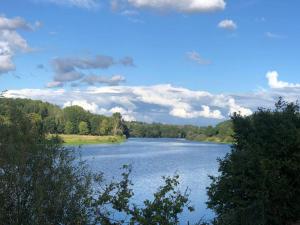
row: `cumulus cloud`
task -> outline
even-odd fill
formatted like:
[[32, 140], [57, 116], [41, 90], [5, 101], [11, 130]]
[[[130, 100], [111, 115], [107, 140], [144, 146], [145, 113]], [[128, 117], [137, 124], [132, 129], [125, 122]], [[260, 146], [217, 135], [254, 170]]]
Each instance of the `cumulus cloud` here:
[[6, 94], [7, 97], [14, 97], [38, 99], [54, 103], [63, 106], [78, 105], [92, 112], [101, 114], [110, 115], [115, 112], [120, 112], [126, 120], [151, 121], [170, 123], [193, 123], [202, 124], [206, 121], [220, 121], [227, 118], [232, 112], [237, 112], [243, 115], [249, 115], [252, 110], [239, 104], [240, 100], [236, 101], [232, 95], [213, 94], [203, 91], [195, 91], [166, 84], [161, 85], [147, 86], [114, 86], [88, 87], [87, 89], [65, 90], [61, 89], [57, 90], [48, 89], [44, 90], [29, 89], [21, 90], [9, 90]]
[[[185, 108], [175, 107], [170, 111], [170, 115], [177, 117], [184, 118], [196, 118], [201, 117], [205, 118], [218, 119], [223, 119], [225, 118], [220, 111], [221, 110], [215, 110], [211, 111], [210, 107], [205, 105], [202, 105], [202, 110], [198, 111], [186, 110]], [[190, 108], [189, 106], [188, 108]]]
[[33, 30], [35, 26], [32, 26], [28, 23], [22, 18], [18, 17], [14, 18], [8, 18], [2, 15], [0, 18], [0, 75], [7, 72], [15, 70], [15, 66], [13, 60], [14, 56], [19, 52], [27, 52], [31, 50], [31, 49], [26, 40], [17, 32], [19, 29], [28, 30]]
[[210, 64], [212, 63], [210, 61], [203, 58], [199, 53], [195, 51], [190, 51], [192, 52], [187, 52], [186, 54], [189, 60], [193, 61], [201, 65], [205, 65]]
[[22, 18], [20, 17], [13, 18], [11, 19], [7, 18], [4, 16], [0, 16], [0, 30], [9, 30], [24, 29], [31, 30], [32, 28], [32, 26]]
[[251, 109], [243, 107], [237, 104], [236, 103], [234, 98], [230, 98], [228, 101], [229, 111], [228, 115], [230, 116], [234, 114], [235, 113], [237, 113], [243, 116], [248, 116], [252, 114], [253, 113]]
[[121, 107], [114, 107], [110, 109], [109, 112], [112, 113], [120, 113], [124, 119], [124, 120], [129, 121], [136, 121], [136, 119], [134, 115], [135, 113], [131, 110], [127, 110]]
[[128, 0], [128, 3], [137, 8], [149, 8], [157, 10], [169, 10], [188, 13], [205, 12], [210, 12], [214, 11], [223, 10], [225, 9], [226, 4], [224, 0], [171, 0]]
[[222, 29], [229, 30], [236, 30], [237, 28], [237, 24], [232, 20], [225, 19], [227, 20], [223, 20], [219, 22], [218, 27]]
[[102, 55], [98, 55], [94, 57], [69, 58], [57, 58], [52, 61], [52, 67], [54, 71], [54, 82], [60, 82], [64, 83], [77, 81], [81, 79], [81, 83], [86, 83], [91, 85], [100, 84], [104, 84], [115, 85], [125, 81], [125, 78], [122, 76], [114, 76], [110, 78], [102, 77], [104, 76], [88, 75], [85, 70], [96, 69], [107, 69], [115, 65], [120, 65], [132, 67], [134, 66], [134, 60], [130, 57], [125, 57], [119, 60], [115, 60], [115, 59], [109, 56]]
[[99, 109], [97, 104], [93, 102], [91, 103], [90, 103], [86, 100], [75, 100], [73, 101], [68, 101], [63, 104], [64, 109], [66, 107], [77, 105], [78, 106], [79, 106], [92, 113], [98, 113], [98, 109]]
[[292, 88], [300, 88], [300, 82], [299, 84], [291, 83], [286, 82], [278, 80], [279, 75], [277, 71], [269, 71], [266, 75], [267, 80], [268, 78], [268, 83], [270, 87], [271, 88], [275, 89]]
[[64, 107], [72, 105], [78, 105], [94, 113], [109, 115], [115, 112], [120, 112], [126, 120], [133, 120], [149, 122], [177, 123], [182, 124], [195, 124], [202, 125], [216, 123], [229, 118], [229, 116], [236, 112], [245, 116], [250, 115], [259, 107], [264, 107], [271, 108], [281, 95], [286, 101], [295, 101], [299, 100], [300, 92], [300, 84], [286, 82], [278, 80], [278, 72], [272, 71], [266, 75], [270, 88], [267, 90], [263, 89], [251, 93], [231, 94], [215, 94], [204, 91], [197, 91], [165, 84], [150, 86], [103, 86], [99, 87], [91, 86], [85, 89], [32, 89], [10, 90], [3, 94], [7, 97], [22, 98], [31, 98], [50, 102]]

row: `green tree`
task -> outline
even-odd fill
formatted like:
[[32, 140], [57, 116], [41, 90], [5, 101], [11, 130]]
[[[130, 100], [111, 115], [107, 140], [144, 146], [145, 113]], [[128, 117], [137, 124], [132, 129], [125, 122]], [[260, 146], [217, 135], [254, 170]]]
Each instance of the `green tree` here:
[[108, 135], [111, 128], [110, 124], [108, 119], [103, 119], [100, 124], [99, 131], [100, 135]]
[[112, 134], [115, 135], [122, 135], [123, 133], [123, 124], [122, 117], [120, 113], [114, 113], [112, 116]]
[[84, 135], [85, 135], [89, 134], [89, 130], [87, 122], [81, 121], [79, 124], [79, 134]]
[[[188, 188], [183, 194], [178, 188], [179, 182], [179, 176], [177, 175], [170, 177], [163, 177], [164, 185], [160, 186], [157, 191], [153, 194], [153, 198], [150, 200], [145, 200], [143, 205], [130, 204], [130, 201], [134, 194], [132, 190], [132, 183], [129, 177], [131, 172], [131, 167], [126, 165], [122, 168], [126, 170], [123, 171], [121, 181], [114, 181], [105, 186], [102, 191], [98, 192], [97, 198], [95, 198], [92, 205], [96, 215], [94, 223], [99, 224], [115, 225], [119, 224], [142, 225], [179, 225], [179, 216], [185, 208], [189, 211], [193, 211], [195, 209], [190, 205], [189, 194]], [[113, 217], [116, 213], [124, 215], [122, 219], [117, 220]], [[100, 178], [100, 187], [103, 182], [102, 178]]]
[[43, 120], [43, 125], [46, 131], [47, 130], [49, 133], [54, 134], [57, 132], [56, 121], [55, 123], [55, 118], [51, 117], [48, 117]]
[[300, 218], [300, 120], [299, 105], [292, 103], [287, 103], [280, 99], [276, 105], [275, 111], [260, 109], [251, 116], [245, 117], [238, 115], [234, 115], [232, 119], [234, 131], [234, 144], [231, 152], [222, 160], [220, 160], [220, 175], [216, 177], [212, 177], [212, 183], [208, 190], [209, 199], [208, 203], [208, 207], [214, 210], [216, 214], [216, 218], [213, 224], [222, 225], [286, 225], [296, 221]]
[[89, 112], [85, 111], [82, 107], [78, 106], [74, 105], [76, 106], [72, 106], [64, 108], [63, 111], [65, 121], [70, 121], [73, 125], [73, 132], [71, 133], [78, 134], [79, 132], [79, 124], [81, 121], [88, 122], [90, 117], [92, 116]]
[[64, 132], [66, 134], [74, 134], [75, 132], [75, 128], [74, 124], [70, 121], [68, 121], [65, 123]]
[[36, 129], [36, 125], [42, 121], [36, 120], [36, 115], [32, 114], [29, 118], [20, 111], [12, 103], [7, 105], [1, 105], [0, 115], [7, 118], [5, 120], [11, 122], [0, 123], [0, 224], [11, 225], [24, 225], [28, 224], [37, 225], [42, 224], [46, 225], [57, 224], [71, 224], [86, 225], [89, 219], [88, 217], [89, 197], [91, 185], [91, 175], [82, 163], [75, 163], [75, 155], [72, 150], [61, 147], [61, 141], [55, 137], [47, 139], [43, 130]]

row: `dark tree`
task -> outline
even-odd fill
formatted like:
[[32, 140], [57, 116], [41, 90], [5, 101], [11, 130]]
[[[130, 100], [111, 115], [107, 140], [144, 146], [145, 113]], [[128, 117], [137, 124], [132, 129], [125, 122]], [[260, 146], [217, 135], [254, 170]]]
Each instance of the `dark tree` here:
[[61, 141], [55, 137], [47, 139], [42, 127], [40, 115], [34, 114], [24, 114], [18, 110], [15, 105], [11, 104], [6, 105], [1, 105], [0, 116], [0, 224], [10, 225], [19, 224], [17, 225], [64, 224], [87, 224], [88, 218], [87, 210], [89, 205], [87, 200], [90, 193], [91, 175], [82, 163], [75, 163], [75, 156], [70, 149], [61, 148]]
[[300, 116], [298, 104], [284, 102], [281, 98], [276, 105], [276, 110], [260, 109], [251, 116], [245, 117], [238, 115], [234, 115], [232, 119], [235, 134], [232, 150], [223, 160], [220, 160], [219, 177], [212, 177], [212, 183], [208, 190], [209, 199], [208, 206], [216, 212], [216, 218], [214, 224], [221, 225], [285, 225], [290, 224], [300, 218]]

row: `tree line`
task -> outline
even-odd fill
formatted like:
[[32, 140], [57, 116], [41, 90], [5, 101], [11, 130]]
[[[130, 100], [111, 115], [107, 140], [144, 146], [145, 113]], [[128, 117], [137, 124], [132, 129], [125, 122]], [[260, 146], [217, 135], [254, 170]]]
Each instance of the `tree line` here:
[[128, 130], [126, 125], [120, 113], [114, 113], [111, 117], [107, 116], [94, 114], [89, 112], [85, 110], [81, 107], [76, 105], [72, 106], [66, 107], [62, 109], [58, 106], [45, 102], [27, 99], [19, 99], [1, 98], [0, 101], [1, 106], [14, 105], [18, 110], [27, 115], [33, 120], [40, 123], [44, 130], [52, 134], [70, 134], [93, 135], [123, 135], [128, 136]]
[[156, 138], [185, 138], [191, 140], [200, 141], [231, 142], [233, 133], [232, 124], [230, 121], [223, 122], [214, 127], [210, 126], [205, 127], [201, 127], [190, 125], [172, 125], [157, 123], [152, 123], [152, 124], [134, 121], [132, 122], [125, 122], [120, 113], [115, 113], [111, 116], [98, 115], [91, 113], [76, 105], [67, 107], [62, 109], [58, 106], [49, 103], [27, 99], [17, 99], [1, 98], [0, 103], [2, 105], [14, 104], [18, 109], [29, 116], [36, 121], [40, 121], [44, 129], [48, 132], [54, 134], [70, 134], [93, 135], [123, 135], [127, 137]]
[[218, 124], [214, 127], [212, 126], [202, 127], [190, 125], [175, 125], [156, 123], [151, 124], [140, 122], [128, 122], [126, 123], [129, 130], [130, 137], [157, 138], [185, 138], [189, 140], [200, 141], [206, 141], [221, 142], [228, 143], [233, 141], [232, 137], [233, 133], [232, 122], [230, 121], [225, 121]]

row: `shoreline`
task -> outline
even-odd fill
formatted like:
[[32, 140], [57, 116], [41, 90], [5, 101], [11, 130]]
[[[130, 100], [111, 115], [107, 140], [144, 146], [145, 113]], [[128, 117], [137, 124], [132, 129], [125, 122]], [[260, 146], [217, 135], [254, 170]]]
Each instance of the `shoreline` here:
[[[120, 144], [126, 141], [127, 140], [125, 136], [112, 136], [114, 135], [108, 136], [104, 136], [84, 135], [73, 135], [59, 134], [61, 135], [57, 135], [63, 140], [65, 146], [79, 145], [83, 145], [104, 144]], [[209, 139], [205, 140], [201, 140], [182, 138], [183, 140], [196, 142], [201, 143], [201, 142], [205, 143], [220, 144], [232, 144], [232, 142], [227, 142]], [[131, 138], [136, 138], [143, 139], [143, 137], [128, 137]], [[152, 138], [155, 139], [162, 139], [160, 138]], [[178, 138], [173, 138], [176, 139]]]
[[118, 144], [122, 143], [126, 141], [126, 137], [124, 136], [103, 136], [83, 135], [71, 135], [59, 134], [61, 135], [57, 135], [63, 140], [65, 146], [76, 145], [82, 145], [101, 144]]

